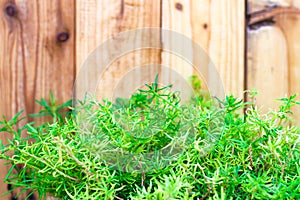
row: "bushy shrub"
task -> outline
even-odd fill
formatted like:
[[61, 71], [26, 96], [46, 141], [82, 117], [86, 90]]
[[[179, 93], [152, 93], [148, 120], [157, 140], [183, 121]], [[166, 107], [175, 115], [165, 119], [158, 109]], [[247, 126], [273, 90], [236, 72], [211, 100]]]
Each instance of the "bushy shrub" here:
[[[20, 187], [23, 191], [30, 190], [38, 193], [40, 198], [50, 194], [62, 199], [254, 199], [300, 199], [300, 128], [292, 125], [292, 114], [291, 107], [298, 104], [295, 100], [296, 96], [279, 99], [279, 110], [262, 114], [253, 102], [244, 102], [232, 96], [227, 96], [225, 100], [215, 101], [197, 91], [188, 104], [180, 104], [179, 93], [171, 91], [169, 86], [160, 89], [155, 81], [154, 83], [132, 95], [130, 99], [117, 99], [116, 104], [107, 100], [102, 102], [90, 101], [82, 102], [74, 112], [61, 115], [62, 108], [70, 106], [70, 101], [57, 107], [53, 96], [49, 105], [44, 99], [38, 101], [45, 109], [35, 116], [48, 115], [54, 117], [52, 121], [39, 126], [29, 123], [17, 130], [13, 127], [18, 123], [21, 112], [10, 120], [3, 119], [0, 123], [0, 132], [10, 132], [14, 137], [5, 145], [1, 143], [0, 159], [5, 159], [11, 167], [4, 182], [11, 184], [15, 188]], [[163, 153], [159, 161], [147, 163], [147, 158], [138, 156], [147, 155], [157, 151]], [[140, 158], [141, 162], [130, 163], [132, 158]], [[117, 148], [123, 157], [118, 157], [114, 152]], [[29, 134], [25, 139], [20, 136], [25, 131]], [[172, 152], [176, 147], [178, 151]]]

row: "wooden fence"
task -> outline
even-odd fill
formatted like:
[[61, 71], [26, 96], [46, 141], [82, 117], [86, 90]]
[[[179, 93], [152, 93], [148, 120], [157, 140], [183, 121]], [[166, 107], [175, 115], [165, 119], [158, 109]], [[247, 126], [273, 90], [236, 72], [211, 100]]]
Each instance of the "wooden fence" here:
[[[244, 89], [256, 88], [260, 93], [257, 98], [257, 103], [267, 108], [274, 108], [276, 104], [274, 99], [300, 92], [300, 14], [296, 8], [300, 8], [300, 0], [251, 0], [247, 2], [243, 0], [50, 0], [0, 0], [1, 15], [0, 26], [0, 113], [10, 118], [18, 111], [23, 110], [25, 114], [35, 113], [40, 109], [33, 101], [43, 97], [48, 98], [50, 89], [60, 103], [71, 98], [73, 93], [73, 84], [80, 67], [91, 52], [107, 39], [113, 37], [118, 33], [123, 31], [146, 27], [159, 27], [183, 34], [200, 45], [207, 53], [219, 71], [227, 93], [231, 93], [242, 98]], [[152, 62], [174, 67], [182, 74], [186, 73], [185, 63], [177, 57], [158, 49], [154, 50], [139, 50], [125, 55], [111, 66], [104, 75], [106, 84], [116, 83], [130, 68], [147, 63]], [[3, 180], [8, 169], [1, 160], [0, 180]], [[7, 192], [7, 185], [0, 183], [0, 194]], [[2, 133], [0, 137], [3, 141], [9, 136]], [[300, 120], [300, 109], [294, 111]], [[169, 39], [162, 37], [161, 41], [162, 45]], [[12, 199], [12, 194], [0, 199]]]

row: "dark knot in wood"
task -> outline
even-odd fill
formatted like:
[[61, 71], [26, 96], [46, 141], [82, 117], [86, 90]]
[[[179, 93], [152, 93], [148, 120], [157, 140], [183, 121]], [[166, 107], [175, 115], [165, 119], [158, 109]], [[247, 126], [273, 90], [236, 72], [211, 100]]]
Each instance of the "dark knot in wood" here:
[[17, 9], [15, 5], [11, 4], [7, 5], [5, 8], [5, 12], [8, 16], [13, 17], [17, 15]]
[[183, 5], [181, 3], [177, 2], [175, 5], [175, 8], [180, 11], [184, 10], [183, 9]]
[[57, 34], [56, 38], [58, 42], [63, 43], [67, 41], [70, 37], [70, 34], [67, 32], [62, 32], [58, 34]]

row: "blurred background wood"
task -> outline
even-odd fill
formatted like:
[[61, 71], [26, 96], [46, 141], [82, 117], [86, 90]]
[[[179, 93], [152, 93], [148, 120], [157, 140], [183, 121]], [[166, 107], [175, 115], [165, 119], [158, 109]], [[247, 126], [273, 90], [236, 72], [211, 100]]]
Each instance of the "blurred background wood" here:
[[[300, 37], [299, 33], [300, 29], [300, 14], [295, 14], [284, 13], [274, 17], [273, 22], [267, 22], [248, 28], [248, 46], [247, 57], [248, 61], [247, 78], [247, 85], [248, 89], [254, 88], [258, 90], [259, 94], [257, 97], [257, 104], [264, 107], [263, 110], [279, 108], [279, 103], [274, 100], [280, 98], [300, 93], [300, 59], [299, 55], [300, 49]], [[300, 0], [248, 0], [249, 6], [248, 13], [262, 10], [267, 7], [288, 7], [300, 9]], [[300, 125], [300, 109], [299, 106], [294, 108], [295, 122]]]
[[[121, 32], [139, 28], [156, 27], [160, 27], [161, 19], [161, 4], [160, 0], [155, 0], [151, 1], [145, 0], [93, 0], [89, 1], [85, 0], [76, 0], [76, 66], [78, 74], [88, 58], [90, 68], [106, 68], [99, 79], [99, 73], [87, 72], [82, 82], [78, 84], [76, 90], [79, 97], [81, 92], [85, 92], [85, 88], [94, 82], [98, 83], [96, 90], [98, 99], [105, 98], [111, 98], [116, 95], [126, 97], [128, 91], [136, 90], [136, 83], [142, 83], [152, 75], [153, 81], [157, 70], [147, 69], [147, 74], [132, 70], [138, 66], [142, 66], [146, 64], [160, 64], [160, 50], [148, 49], [141, 50], [137, 49], [133, 51], [124, 53], [125, 54], [112, 61], [109, 66], [101, 66], [105, 59], [117, 52], [121, 46], [117, 46], [115, 48], [109, 48], [104, 51], [104, 55], [100, 55], [94, 58], [88, 57], [93, 51], [97, 51], [97, 48], [101, 48], [101, 44], [106, 42], [110, 38], [116, 41], [114, 37]], [[141, 45], [152, 38], [146, 38], [140, 35], [132, 35], [136, 37], [134, 45]], [[134, 76], [134, 79], [127, 77], [126, 82], [122, 84], [122, 78], [128, 76]]]
[[[300, 58], [299, 54], [300, 50], [300, 16], [296, 15], [283, 15], [278, 17], [278, 24], [281, 28], [285, 37], [286, 37], [287, 46], [287, 50], [288, 54], [287, 53], [288, 67], [289, 72], [288, 75], [288, 87], [289, 95], [297, 94], [300, 95]], [[300, 106], [298, 106], [293, 108], [293, 111], [295, 115], [295, 121], [299, 126], [300, 124]], [[295, 7], [300, 9], [300, 0], [294, 0], [291, 5]], [[298, 96], [297, 100], [300, 101], [300, 96]]]
[[[183, 50], [190, 50], [194, 60], [200, 59], [203, 66], [205, 66], [203, 71], [197, 73], [195, 69], [196, 66], [192, 66], [182, 60], [177, 56], [173, 55], [168, 52], [162, 52], [162, 63], [167, 66], [174, 68], [181, 74], [187, 77], [194, 73], [207, 78], [203, 81], [204, 85], [216, 88], [217, 92], [221, 90], [220, 85], [213, 85], [215, 77], [211, 73], [211, 68], [215, 67], [218, 71], [223, 83], [226, 93], [231, 93], [242, 98], [244, 87], [244, 51], [245, 31], [243, 27], [245, 26], [245, 2], [237, 0], [230, 1], [208, 0], [184, 0], [176, 1], [171, 0], [169, 1], [163, 1], [162, 14], [163, 19], [162, 24], [162, 28], [172, 30], [182, 34], [190, 38], [200, 46], [204, 51], [206, 55], [193, 55], [194, 50], [192, 45], [184, 43], [178, 44], [181, 41], [175, 41], [175, 45], [181, 45]], [[167, 42], [173, 38], [164, 36], [161, 41]]]
[[288, 95], [288, 67], [287, 52], [286, 41], [284, 36], [279, 27], [273, 26], [267, 26], [261, 27], [256, 30], [249, 30], [248, 43], [248, 69], [247, 73], [248, 79], [248, 88], [250, 89], [254, 88], [258, 90], [259, 94], [257, 95], [256, 100], [259, 106], [264, 106], [263, 110], [266, 112], [270, 109], [274, 109], [278, 108], [278, 103], [277, 105], [274, 99], [284, 97]]

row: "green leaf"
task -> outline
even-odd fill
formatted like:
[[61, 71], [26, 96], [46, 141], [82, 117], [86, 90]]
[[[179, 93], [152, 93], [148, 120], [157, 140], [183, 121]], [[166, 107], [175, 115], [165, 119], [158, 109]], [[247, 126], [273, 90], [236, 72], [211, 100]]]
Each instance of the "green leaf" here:
[[50, 107], [47, 102], [46, 102], [44, 98], [41, 98], [41, 100], [34, 100], [40, 105], [42, 105], [40, 106], [47, 108], [45, 107]]
[[8, 132], [8, 131], [7, 127], [2, 127], [1, 129], [0, 127], [0, 132]]
[[40, 113], [30, 114], [27, 116], [34, 117], [38, 117], [49, 116], [49, 113], [42, 112]]
[[55, 106], [56, 104], [56, 100], [55, 99], [52, 91], [50, 91], [50, 102], [52, 106]]
[[20, 111], [10, 120], [9, 119], [9, 124], [13, 125], [17, 124], [17, 123], [25, 118], [26, 117], [24, 117], [20, 119], [18, 119], [23, 112], [23, 111], [24, 110]]
[[7, 182], [8, 181], [10, 176], [11, 176], [12, 171], [15, 169], [16, 165], [13, 164], [8, 171], [5, 177], [4, 182]]
[[55, 110], [59, 111], [65, 108], [67, 108], [72, 105], [73, 100], [71, 99], [61, 105], [57, 107], [57, 109]]
[[30, 133], [38, 134], [38, 131], [33, 127], [29, 124], [27, 124], [26, 127]]

